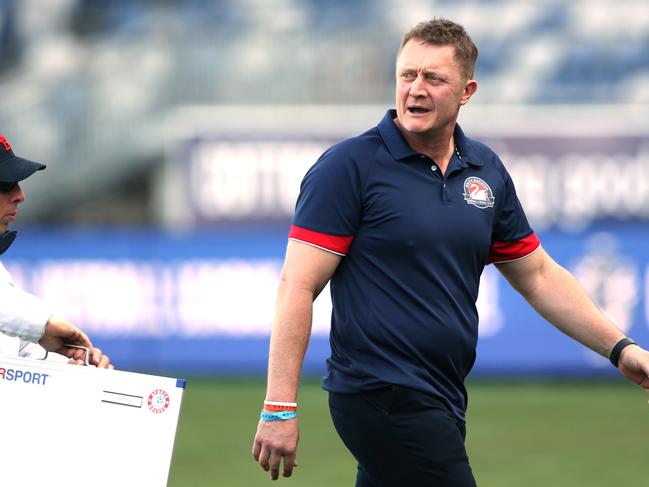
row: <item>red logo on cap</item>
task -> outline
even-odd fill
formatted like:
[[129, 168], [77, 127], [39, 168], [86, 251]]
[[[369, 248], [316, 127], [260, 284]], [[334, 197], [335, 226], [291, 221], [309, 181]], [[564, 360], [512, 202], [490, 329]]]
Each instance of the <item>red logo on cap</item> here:
[[11, 147], [9, 143], [5, 137], [1, 135], [0, 136], [0, 145], [1, 143], [4, 147], [5, 151], [7, 151], [11, 150]]

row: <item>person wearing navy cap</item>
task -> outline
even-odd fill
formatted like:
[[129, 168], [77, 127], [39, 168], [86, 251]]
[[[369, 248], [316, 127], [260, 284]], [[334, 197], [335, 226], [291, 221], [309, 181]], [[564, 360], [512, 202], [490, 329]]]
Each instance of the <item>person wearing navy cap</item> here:
[[[112, 367], [109, 357], [98, 348], [94, 347], [88, 336], [75, 326], [60, 317], [53, 315], [45, 304], [37, 297], [15, 286], [6, 268], [0, 262], [0, 332], [0, 355], [34, 356], [36, 343], [49, 352], [54, 352], [69, 358], [72, 363], [85, 363], [86, 358], [90, 364], [104, 368]], [[19, 183], [38, 171], [45, 169], [45, 165], [16, 156], [9, 142], [4, 136], [0, 135], [0, 254], [5, 253], [16, 237], [16, 232], [8, 230], [9, 225], [17, 218], [18, 205], [24, 201], [25, 196]], [[86, 347], [90, 352], [90, 357], [85, 357], [85, 350], [76, 347]]]
[[627, 377], [649, 390], [649, 353], [628, 338], [602, 314], [571, 275], [551, 259], [529, 225], [506, 167], [489, 147], [465, 135], [457, 123], [459, 111], [478, 89], [473, 76], [478, 50], [462, 26], [442, 18], [418, 24], [404, 35], [396, 59], [396, 105], [373, 129], [330, 147], [304, 176], [296, 206], [280, 281], [270, 345], [266, 399], [253, 443], [252, 456], [273, 479], [291, 475], [297, 463], [298, 424], [297, 405], [299, 379], [311, 328], [312, 303], [329, 280], [333, 305], [330, 336], [331, 353], [322, 385], [329, 393], [330, 412], [338, 434], [358, 462], [356, 487], [390, 487], [405, 486], [472, 487], [476, 485], [464, 445], [467, 396], [464, 381], [475, 361], [478, 332], [477, 296], [480, 277], [485, 265], [492, 263], [543, 317], [567, 335], [606, 357]]

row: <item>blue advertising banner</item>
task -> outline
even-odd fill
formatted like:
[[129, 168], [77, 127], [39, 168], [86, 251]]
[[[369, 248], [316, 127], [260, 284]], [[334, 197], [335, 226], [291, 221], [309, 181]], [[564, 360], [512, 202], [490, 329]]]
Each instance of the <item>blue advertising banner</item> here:
[[[17, 241], [2, 259], [17, 284], [46, 300], [54, 310], [85, 329], [110, 356], [118, 368], [137, 371], [194, 374], [264, 374], [276, 290], [285, 246], [288, 224], [218, 227], [208, 230], [174, 234], [148, 230], [88, 230], [22, 229]], [[596, 223], [579, 233], [553, 229], [539, 233], [545, 249], [561, 264], [572, 272], [602, 309], [623, 330], [641, 342], [649, 345], [649, 226], [620, 221]], [[494, 266], [487, 266], [483, 275], [479, 299], [480, 337], [474, 375], [601, 375], [617, 373], [607, 361], [567, 338], [538, 316], [498, 273]], [[328, 351], [330, 299], [326, 289], [315, 303], [313, 333], [305, 363], [306, 374], [322, 374]]]
[[[472, 136], [493, 148], [507, 167], [528, 217], [538, 231], [556, 227], [571, 231], [581, 231], [595, 223], [608, 220], [627, 222], [649, 221], [649, 135], [605, 135], [581, 136], [558, 133], [545, 136], [515, 136], [505, 134], [486, 136], [471, 132]], [[179, 224], [189, 221], [194, 223], [286, 221], [291, 218], [302, 177], [308, 169], [329, 146], [356, 133], [332, 133], [330, 127], [325, 136], [309, 133], [299, 136], [287, 132], [274, 136], [261, 129], [251, 133], [228, 135], [211, 131], [179, 142], [176, 158], [183, 170], [182, 179], [185, 212]]]

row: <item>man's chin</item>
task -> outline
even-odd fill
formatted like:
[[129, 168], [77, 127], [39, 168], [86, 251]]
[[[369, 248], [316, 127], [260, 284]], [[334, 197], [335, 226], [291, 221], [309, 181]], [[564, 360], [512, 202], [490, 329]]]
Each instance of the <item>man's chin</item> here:
[[403, 124], [405, 131], [414, 135], [423, 135], [431, 133], [433, 127], [431, 122], [409, 121]]

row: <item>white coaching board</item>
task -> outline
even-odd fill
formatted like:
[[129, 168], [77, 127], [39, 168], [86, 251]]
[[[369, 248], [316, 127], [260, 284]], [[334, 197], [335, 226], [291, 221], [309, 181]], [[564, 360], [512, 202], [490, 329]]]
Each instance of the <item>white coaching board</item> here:
[[181, 379], [43, 361], [0, 356], [0, 487], [32, 487], [87, 485], [95, 487], [165, 487], [167, 483], [185, 381]]

